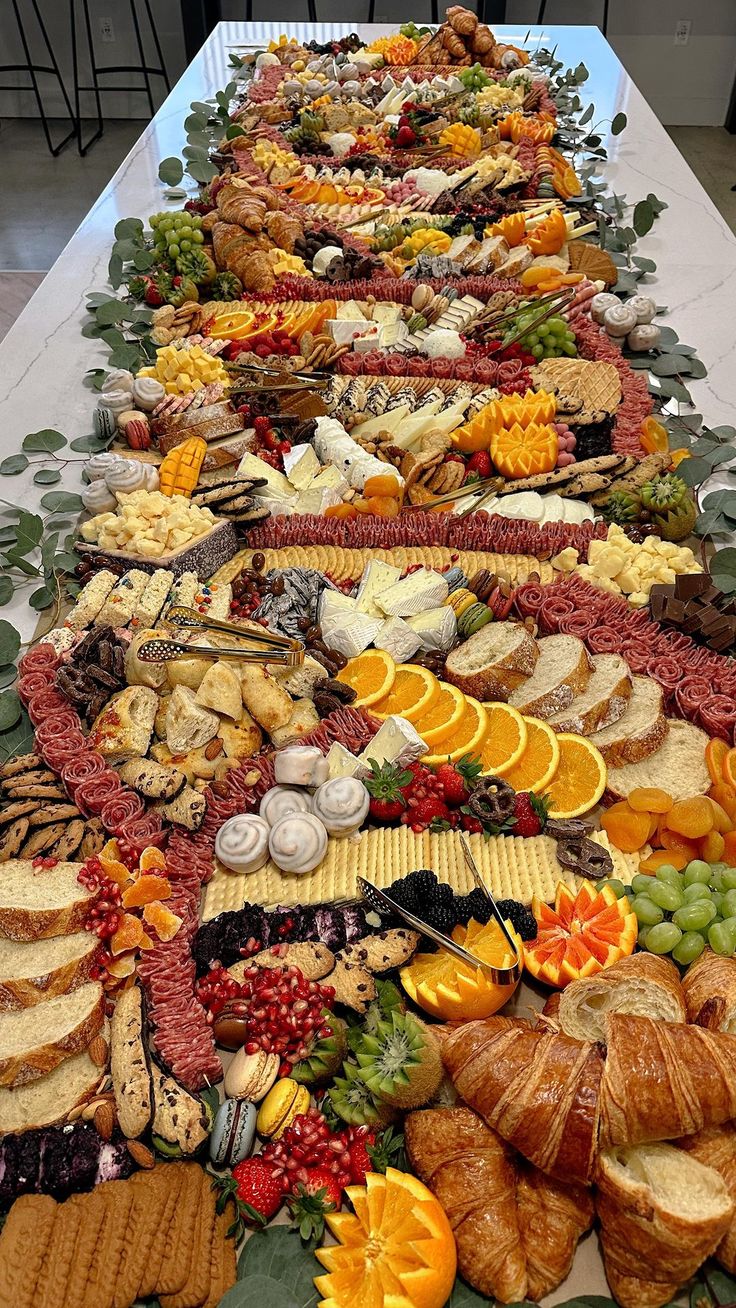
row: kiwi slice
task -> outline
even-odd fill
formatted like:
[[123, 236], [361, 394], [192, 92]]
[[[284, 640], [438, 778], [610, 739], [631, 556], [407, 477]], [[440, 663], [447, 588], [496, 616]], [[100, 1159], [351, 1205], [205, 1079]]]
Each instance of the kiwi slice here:
[[345, 1122], [350, 1125], [385, 1126], [397, 1116], [393, 1109], [386, 1104], [380, 1102], [371, 1092], [356, 1065], [350, 1061], [343, 1063], [342, 1076], [335, 1077], [333, 1085], [327, 1092], [334, 1112]]
[[397, 1108], [412, 1109], [426, 1104], [436, 1091], [442, 1078], [443, 1069], [437, 1041], [427, 1027], [411, 1014], [393, 1011], [390, 1020], [379, 1022], [375, 1034], [364, 1036], [356, 1056], [361, 1074], [372, 1094], [377, 1098]]
[[290, 1074], [293, 1079], [303, 1085], [314, 1085], [321, 1084], [331, 1079], [338, 1070], [347, 1052], [347, 1024], [326, 1008], [323, 1012], [323, 1017], [329, 1028], [327, 1036], [315, 1038], [311, 1041], [308, 1055], [294, 1066]]

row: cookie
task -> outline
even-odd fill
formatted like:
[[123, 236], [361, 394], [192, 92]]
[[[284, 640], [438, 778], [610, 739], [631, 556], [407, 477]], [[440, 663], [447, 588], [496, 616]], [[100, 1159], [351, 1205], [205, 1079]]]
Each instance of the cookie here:
[[29, 828], [29, 819], [21, 816], [9, 825], [0, 836], [0, 862], [13, 858], [17, 855], [27, 835]]
[[4, 825], [11, 823], [22, 817], [27, 816], [34, 814], [37, 808], [35, 801], [31, 800], [17, 801], [11, 802], [0, 811], [0, 821]]
[[23, 773], [35, 770], [43, 766], [41, 755], [31, 752], [24, 755], [18, 756], [9, 760], [0, 767], [0, 782]]
[[[169, 1249], [176, 1251], [176, 1234], [179, 1224], [179, 1212], [181, 1204], [187, 1200], [184, 1167], [178, 1164], [161, 1164], [145, 1174], [146, 1183], [159, 1177], [163, 1179], [164, 1187], [157, 1199], [157, 1227], [150, 1245], [149, 1256], [141, 1271], [137, 1297], [144, 1299], [156, 1293], [164, 1282], [162, 1271]], [[136, 1175], [135, 1184], [143, 1184], [145, 1177]], [[169, 1282], [176, 1279], [167, 1271], [166, 1276]]]
[[69, 1303], [67, 1296], [67, 1286], [71, 1274], [76, 1243], [82, 1218], [82, 1208], [65, 1202], [57, 1206], [53, 1228], [46, 1258], [36, 1289], [37, 1303], [45, 1308], [66, 1308]]
[[56, 775], [53, 771], [42, 767], [25, 771], [19, 776], [15, 776], [1, 782], [3, 790], [9, 795], [18, 784], [56, 782]]
[[65, 823], [55, 823], [50, 826], [42, 827], [28, 836], [21, 849], [21, 858], [32, 858], [41, 853], [45, 852], [58, 840], [64, 836], [66, 829]]
[[0, 1237], [0, 1303], [11, 1305], [15, 1308], [37, 1308], [36, 1286], [41, 1274], [54, 1224], [57, 1205], [49, 1196], [23, 1195], [13, 1204]]
[[235, 1240], [226, 1235], [235, 1218], [234, 1206], [228, 1203], [223, 1213], [216, 1214], [215, 1219], [210, 1261], [210, 1283], [209, 1294], [202, 1308], [217, 1308], [223, 1296], [235, 1283], [237, 1274], [236, 1269], [236, 1251]]
[[138, 1299], [142, 1283], [148, 1268], [154, 1242], [161, 1238], [163, 1221], [168, 1198], [172, 1193], [172, 1186], [163, 1167], [154, 1168], [150, 1171], [135, 1173], [128, 1183], [131, 1187], [133, 1196], [128, 1228], [122, 1250], [112, 1308], [127, 1308]]
[[29, 799], [23, 803], [33, 804], [33, 815], [29, 818], [31, 827], [42, 827], [55, 822], [67, 821], [81, 816], [80, 810], [75, 805], [70, 803], [48, 804], [39, 806]]
[[88, 1282], [96, 1259], [107, 1212], [107, 1197], [104, 1183], [88, 1194], [74, 1195], [65, 1202], [80, 1207], [81, 1217], [72, 1262], [72, 1266], [66, 1289], [67, 1303], [82, 1306], [85, 1301]]
[[[183, 1179], [174, 1218], [167, 1233], [165, 1248], [156, 1288], [163, 1307], [168, 1308], [163, 1298], [175, 1299], [188, 1283], [193, 1258], [198, 1226], [198, 1212], [203, 1184], [204, 1171], [196, 1164], [177, 1164], [177, 1168], [183, 1173]], [[178, 1304], [170, 1308], [178, 1308]]]
[[80, 818], [72, 821], [67, 825], [63, 835], [48, 849], [48, 854], [62, 861], [68, 861], [79, 847], [85, 833], [85, 824], [84, 819]]
[[170, 1295], [159, 1295], [162, 1308], [189, 1308], [193, 1305], [203, 1304], [209, 1296], [210, 1285], [211, 1249], [216, 1212], [215, 1206], [216, 1200], [209, 1177], [198, 1167], [201, 1178], [201, 1187], [196, 1210], [196, 1223], [191, 1241], [191, 1257], [186, 1280], [180, 1292]]
[[86, 1289], [85, 1298], [80, 1308], [112, 1308], [115, 1294], [115, 1287], [134, 1197], [133, 1191], [126, 1180], [104, 1182], [100, 1188], [106, 1191], [106, 1205], [105, 1216]]

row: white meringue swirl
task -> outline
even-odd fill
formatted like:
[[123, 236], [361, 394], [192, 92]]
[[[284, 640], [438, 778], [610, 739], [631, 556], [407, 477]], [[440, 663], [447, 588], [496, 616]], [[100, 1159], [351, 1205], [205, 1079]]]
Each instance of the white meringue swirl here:
[[274, 863], [283, 871], [301, 874], [311, 871], [323, 860], [327, 849], [328, 835], [322, 822], [311, 813], [301, 812], [293, 812], [278, 820], [271, 829], [269, 837], [269, 853]]
[[312, 797], [313, 812], [321, 820], [329, 834], [336, 836], [347, 836], [358, 830], [368, 814], [370, 800], [368, 792], [360, 780], [353, 777], [345, 776], [328, 780], [318, 788]]
[[166, 393], [163, 384], [153, 377], [138, 377], [133, 381], [132, 394], [136, 403], [142, 410], [152, 411], [160, 401], [164, 398]]
[[259, 807], [259, 814], [271, 827], [283, 817], [296, 813], [311, 813], [311, 801], [309, 795], [300, 789], [283, 785], [276, 785], [264, 794]]
[[126, 409], [131, 407], [131, 392], [119, 389], [113, 389], [100, 394], [98, 401], [98, 407], [107, 408], [111, 410], [116, 415]]
[[101, 393], [104, 394], [114, 390], [119, 390], [132, 393], [134, 380], [133, 375], [128, 369], [112, 369], [107, 375], [101, 386]]
[[94, 455], [84, 464], [84, 470], [90, 482], [105, 479], [110, 468], [122, 461], [121, 456], [112, 452], [106, 451]]
[[85, 508], [88, 512], [94, 515], [115, 510], [117, 506], [117, 499], [104, 480], [94, 480], [83, 488], [81, 497]]
[[132, 492], [141, 489], [149, 489], [147, 465], [138, 460], [132, 459], [120, 458], [118, 462], [110, 467], [105, 475], [107, 485], [110, 490], [120, 494]]
[[268, 859], [269, 845], [269, 825], [263, 818], [254, 814], [237, 814], [225, 822], [218, 831], [215, 842], [215, 854], [226, 869], [237, 873], [246, 874], [254, 872], [261, 868]]

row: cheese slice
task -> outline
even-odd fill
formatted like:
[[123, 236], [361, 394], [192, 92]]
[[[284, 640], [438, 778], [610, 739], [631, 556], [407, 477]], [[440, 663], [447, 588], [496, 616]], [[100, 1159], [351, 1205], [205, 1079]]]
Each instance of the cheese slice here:
[[307, 489], [321, 470], [321, 465], [311, 444], [299, 444], [283, 455], [284, 470], [288, 480], [295, 489], [299, 491]]
[[359, 584], [356, 596], [357, 608], [375, 617], [383, 618], [383, 614], [376, 602], [376, 597], [401, 579], [401, 569], [381, 560], [373, 559], [367, 564]]
[[329, 780], [341, 777], [361, 777], [369, 775], [369, 770], [363, 762], [338, 742], [333, 742], [326, 757], [329, 770]]
[[293, 500], [295, 493], [294, 487], [282, 473], [251, 453], [247, 452], [243, 456], [237, 468], [238, 475], [250, 478], [265, 479], [265, 485], [254, 488], [252, 494], [272, 499]]
[[438, 607], [430, 609], [407, 619], [407, 625], [420, 637], [422, 649], [446, 651], [451, 648], [456, 637], [457, 627], [456, 619], [453, 610], [448, 606], [444, 604]]
[[397, 664], [406, 662], [415, 654], [422, 644], [422, 636], [412, 629], [404, 619], [396, 617], [392, 617], [383, 622], [373, 642], [375, 647], [389, 653]]
[[409, 405], [400, 405], [386, 413], [379, 415], [360, 424], [360, 433], [361, 439], [368, 438], [381, 432], [395, 433], [410, 413]]
[[368, 765], [371, 759], [380, 765], [386, 762], [404, 766], [419, 759], [428, 752], [428, 746], [408, 721], [395, 715], [390, 715], [385, 720], [371, 742], [358, 757], [360, 762]]
[[410, 450], [427, 430], [436, 426], [435, 417], [444, 401], [437, 399], [417, 410], [403, 421], [399, 429], [393, 436], [393, 443], [405, 450]]
[[449, 592], [448, 584], [442, 574], [423, 568], [410, 574], [383, 592], [377, 601], [380, 608], [387, 616], [406, 617], [418, 615], [428, 609], [432, 609], [444, 604]]

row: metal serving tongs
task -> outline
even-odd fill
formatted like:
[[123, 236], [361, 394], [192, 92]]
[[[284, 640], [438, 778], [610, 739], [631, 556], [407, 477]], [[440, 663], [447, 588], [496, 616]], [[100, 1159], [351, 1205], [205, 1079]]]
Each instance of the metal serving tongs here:
[[499, 477], [491, 477], [462, 485], [454, 491], [447, 491], [421, 503], [402, 505], [401, 514], [423, 511], [454, 503], [460, 500], [467, 499], [471, 501], [465, 512], [473, 512], [478, 505], [497, 493], [504, 484], [504, 479]]
[[490, 904], [492, 916], [502, 932], [515, 961], [509, 968], [499, 968], [489, 963], [457, 943], [448, 936], [432, 927], [392, 900], [385, 892], [358, 875], [357, 884], [363, 896], [375, 910], [389, 912], [401, 918], [413, 929], [426, 936], [444, 950], [472, 969], [478, 968], [495, 984], [505, 985], [515, 983], [521, 975], [522, 961], [518, 949], [499, 912], [494, 899], [481, 877], [465, 837], [461, 835], [460, 839], [464, 857], [473, 877], [475, 884], [486, 896]]
[[139, 648], [138, 657], [144, 662], [168, 661], [196, 656], [217, 659], [235, 659], [248, 663], [274, 663], [292, 667], [299, 666], [304, 662], [305, 648], [300, 641], [279, 635], [263, 629], [246, 629], [222, 619], [213, 618], [185, 606], [175, 606], [166, 614], [165, 621], [172, 626], [186, 629], [224, 633], [258, 648], [225, 648], [189, 645], [184, 642], [153, 637]]

